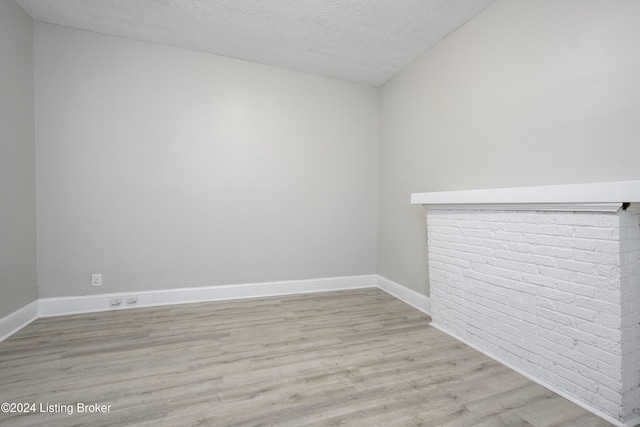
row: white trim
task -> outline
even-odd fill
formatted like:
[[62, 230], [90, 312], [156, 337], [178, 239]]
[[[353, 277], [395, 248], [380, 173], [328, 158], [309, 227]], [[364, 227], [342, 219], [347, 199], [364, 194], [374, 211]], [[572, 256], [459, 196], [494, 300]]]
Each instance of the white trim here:
[[36, 300], [0, 319], [0, 343], [29, 324], [38, 318], [38, 301]]
[[626, 423], [621, 422], [577, 399], [573, 396], [558, 388], [549, 384], [513, 365], [492, 353], [472, 343], [443, 327], [431, 321], [430, 325], [463, 343], [482, 353], [510, 369], [517, 372], [532, 381], [563, 397], [586, 410], [607, 421], [619, 427], [634, 427], [639, 419], [633, 419]]
[[640, 181], [620, 181], [615, 182], [583, 184], [561, 185], [529, 187], [454, 191], [417, 193], [411, 195], [411, 204], [433, 205], [488, 204], [564, 204], [575, 203], [579, 204], [604, 203], [640, 202]]
[[378, 275], [377, 278], [377, 287], [413, 307], [429, 315], [430, 315], [431, 308], [430, 299], [426, 296], [419, 293], [386, 278]]
[[[195, 287], [148, 291], [109, 293], [96, 295], [42, 298], [0, 320], [0, 332], [4, 339], [39, 317], [48, 317], [65, 315], [178, 304], [253, 298], [366, 288], [376, 287], [384, 291], [426, 314], [430, 314], [430, 298], [379, 275], [362, 275], [341, 277], [241, 284]], [[110, 302], [115, 298], [122, 298], [122, 304], [111, 307]], [[137, 296], [137, 303], [128, 304], [126, 299]]]
[[[41, 298], [38, 302], [40, 317], [47, 317], [63, 315], [166, 305], [201, 302], [266, 297], [354, 289], [376, 287], [376, 275], [355, 276], [255, 283], [169, 289], [165, 290], [114, 293], [93, 295], [49, 298]], [[122, 298], [122, 304], [115, 306], [110, 305], [112, 298]], [[137, 303], [127, 304], [126, 300], [131, 297], [137, 297]]]
[[442, 210], [446, 209], [453, 210], [489, 210], [512, 211], [544, 211], [567, 212], [607, 212], [614, 213], [619, 211], [622, 206], [621, 202], [613, 203], [543, 203], [501, 204], [448, 204], [426, 205], [430, 210]]

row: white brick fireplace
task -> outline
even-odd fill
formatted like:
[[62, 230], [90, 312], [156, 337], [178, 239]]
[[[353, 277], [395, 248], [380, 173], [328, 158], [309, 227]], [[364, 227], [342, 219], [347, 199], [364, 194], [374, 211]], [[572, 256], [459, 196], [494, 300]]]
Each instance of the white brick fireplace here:
[[412, 194], [412, 203], [427, 206], [427, 230], [432, 324], [617, 425], [634, 426], [640, 423], [640, 222], [639, 218], [640, 180], [626, 182]]

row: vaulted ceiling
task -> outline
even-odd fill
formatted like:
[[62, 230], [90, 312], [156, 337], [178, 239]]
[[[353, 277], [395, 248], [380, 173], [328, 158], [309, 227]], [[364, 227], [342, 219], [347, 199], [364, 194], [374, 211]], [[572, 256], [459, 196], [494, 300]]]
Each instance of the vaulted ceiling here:
[[373, 86], [380, 86], [407, 64], [490, 5], [493, 0], [227, 0], [15, 0], [34, 20], [156, 43], [181, 47]]

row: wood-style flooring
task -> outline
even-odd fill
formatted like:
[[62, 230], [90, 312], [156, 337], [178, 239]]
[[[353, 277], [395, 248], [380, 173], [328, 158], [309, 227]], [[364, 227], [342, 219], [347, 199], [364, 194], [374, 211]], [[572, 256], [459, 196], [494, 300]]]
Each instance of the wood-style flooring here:
[[[429, 317], [378, 289], [368, 289], [271, 298], [192, 304], [114, 311], [39, 319], [0, 344], [0, 402], [42, 404], [54, 410], [47, 413], [17, 414], [0, 413], [1, 426], [109, 426], [128, 425], [151, 426], [418, 426], [605, 426], [610, 424], [428, 325]], [[77, 403], [111, 405], [108, 413], [77, 413]], [[55, 412], [57, 403], [61, 409], [71, 407], [74, 413]]]

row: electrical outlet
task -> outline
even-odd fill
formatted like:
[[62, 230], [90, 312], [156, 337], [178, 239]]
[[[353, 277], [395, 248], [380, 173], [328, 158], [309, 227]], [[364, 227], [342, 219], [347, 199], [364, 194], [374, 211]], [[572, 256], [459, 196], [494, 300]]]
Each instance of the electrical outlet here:
[[138, 297], [136, 296], [131, 296], [126, 299], [126, 303], [129, 304], [134, 304], [138, 302]]
[[111, 298], [110, 304], [111, 306], [115, 306], [123, 304], [122, 303], [122, 298], [113, 298], [112, 300]]
[[98, 287], [102, 286], [102, 274], [92, 274], [91, 277], [91, 286], [94, 287]]

